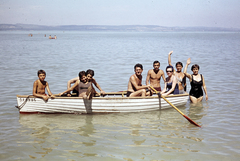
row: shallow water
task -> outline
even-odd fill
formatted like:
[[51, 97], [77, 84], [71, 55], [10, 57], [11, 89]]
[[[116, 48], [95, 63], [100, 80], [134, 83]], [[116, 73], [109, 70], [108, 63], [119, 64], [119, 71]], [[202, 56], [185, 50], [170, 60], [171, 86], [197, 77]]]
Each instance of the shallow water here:
[[[74, 32], [46, 31], [32, 32], [34, 37], [28, 37], [29, 32], [6, 32], [0, 31], [0, 75], [2, 95], [0, 99], [0, 160], [7, 160], [143, 160], [238, 160], [240, 151], [239, 126], [240, 120], [238, 115], [240, 111], [237, 98], [240, 88], [239, 82], [240, 78], [239, 70], [240, 52], [240, 33], [134, 33]], [[142, 63], [144, 67], [143, 77], [145, 82], [147, 71], [152, 68], [152, 62], [158, 60], [162, 63], [160, 68], [164, 70], [167, 65], [167, 55], [173, 49], [172, 59], [173, 65], [178, 61], [182, 61], [184, 65], [189, 56], [192, 60], [192, 64], [200, 64], [200, 72], [204, 76], [208, 92], [209, 100], [195, 105], [188, 102], [185, 106], [179, 107], [181, 111], [203, 127], [199, 128], [192, 125], [174, 109], [159, 111], [138, 113], [95, 115], [38, 114], [28, 115], [19, 114], [15, 107], [17, 94], [28, 95], [32, 93], [33, 82], [37, 79], [37, 70], [44, 69], [47, 73], [46, 79], [50, 85], [51, 92], [55, 94], [65, 91], [68, 80], [77, 76], [79, 71], [91, 68], [95, 71], [95, 78], [105, 92], [126, 90], [128, 79], [133, 72], [133, 66], [137, 63]], [[57, 35], [57, 40], [50, 40], [43, 35]], [[189, 81], [187, 89], [189, 91]], [[189, 67], [188, 72], [191, 72]]]

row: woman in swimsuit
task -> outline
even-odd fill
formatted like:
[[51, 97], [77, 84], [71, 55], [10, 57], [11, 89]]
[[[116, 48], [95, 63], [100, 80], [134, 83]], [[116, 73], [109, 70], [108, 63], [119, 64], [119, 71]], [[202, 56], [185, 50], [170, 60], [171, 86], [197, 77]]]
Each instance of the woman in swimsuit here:
[[161, 93], [164, 96], [166, 96], [170, 94], [179, 94], [179, 90], [178, 86], [177, 79], [173, 74], [173, 68], [172, 66], [168, 66], [167, 65], [166, 70], [168, 77], [166, 79], [164, 88]]
[[191, 69], [193, 73], [192, 75], [187, 73], [187, 68], [188, 66], [191, 62], [190, 58], [188, 58], [186, 65], [184, 69], [184, 73], [189, 80], [191, 85], [191, 87], [190, 94], [189, 92], [191, 102], [194, 103], [201, 102], [203, 98], [203, 92], [202, 87], [203, 87], [205, 94], [206, 102], [208, 99], [207, 91], [203, 75], [198, 73], [199, 69], [199, 66], [196, 64], [191, 67]]
[[[186, 91], [186, 77], [184, 73], [182, 72], [183, 64], [181, 62], [177, 62], [176, 65], [176, 70], [177, 68], [176, 72], [174, 69], [174, 74], [176, 77], [178, 81], [179, 90], [179, 94], [184, 94]], [[172, 66], [171, 61], [171, 55], [173, 52], [174, 51], [170, 51], [168, 55], [168, 62], [170, 66]]]

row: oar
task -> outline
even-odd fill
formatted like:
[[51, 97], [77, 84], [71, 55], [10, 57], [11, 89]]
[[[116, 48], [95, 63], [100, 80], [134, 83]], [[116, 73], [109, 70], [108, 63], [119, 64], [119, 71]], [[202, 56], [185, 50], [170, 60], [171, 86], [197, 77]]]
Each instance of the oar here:
[[183, 113], [176, 107], [163, 96], [157, 91], [152, 87], [151, 86], [149, 87], [153, 90], [161, 97], [168, 103], [176, 110], [183, 116], [191, 123], [195, 125], [195, 126], [202, 127], [196, 123]]

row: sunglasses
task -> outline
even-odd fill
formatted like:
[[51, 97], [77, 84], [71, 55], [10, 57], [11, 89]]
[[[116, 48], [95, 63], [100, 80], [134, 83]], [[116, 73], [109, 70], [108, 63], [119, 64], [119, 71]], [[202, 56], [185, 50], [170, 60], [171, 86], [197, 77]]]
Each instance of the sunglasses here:
[[165, 71], [168, 72], [173, 72], [171, 71]]

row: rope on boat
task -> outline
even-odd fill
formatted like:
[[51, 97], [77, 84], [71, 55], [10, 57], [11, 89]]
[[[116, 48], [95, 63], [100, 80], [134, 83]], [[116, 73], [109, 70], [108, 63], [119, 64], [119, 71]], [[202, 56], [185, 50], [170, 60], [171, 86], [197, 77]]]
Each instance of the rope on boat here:
[[20, 110], [27, 102], [30, 96], [34, 96], [32, 95], [28, 95], [28, 96], [23, 103], [19, 106], [14, 106]]

